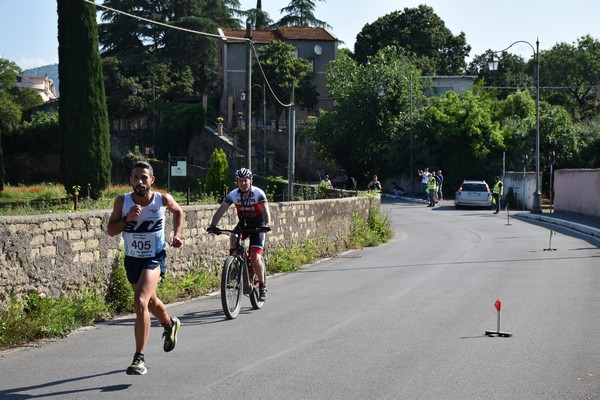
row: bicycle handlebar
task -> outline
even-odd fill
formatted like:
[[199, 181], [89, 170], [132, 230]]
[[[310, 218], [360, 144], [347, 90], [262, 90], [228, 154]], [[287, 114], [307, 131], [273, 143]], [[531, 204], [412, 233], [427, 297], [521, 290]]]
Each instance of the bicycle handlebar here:
[[256, 233], [263, 233], [270, 232], [271, 230], [270, 226], [266, 225], [255, 227], [237, 228], [232, 230], [228, 229], [224, 229], [216, 227], [208, 227], [207, 232], [212, 234], [219, 235], [224, 233], [231, 235], [246, 235]]

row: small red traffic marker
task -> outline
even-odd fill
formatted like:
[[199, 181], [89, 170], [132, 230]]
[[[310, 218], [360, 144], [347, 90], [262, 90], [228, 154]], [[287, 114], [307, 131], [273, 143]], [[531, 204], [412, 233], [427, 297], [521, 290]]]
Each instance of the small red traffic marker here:
[[485, 331], [485, 335], [489, 336], [508, 337], [512, 337], [512, 333], [504, 332], [503, 333], [500, 329], [500, 318], [501, 308], [502, 304], [500, 300], [496, 300], [496, 301], [494, 305], [497, 311], [497, 330], [495, 331]]

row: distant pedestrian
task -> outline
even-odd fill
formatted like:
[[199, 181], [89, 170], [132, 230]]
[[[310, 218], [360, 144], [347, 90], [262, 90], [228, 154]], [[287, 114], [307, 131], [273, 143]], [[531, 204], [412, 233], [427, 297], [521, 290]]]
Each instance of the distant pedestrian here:
[[374, 175], [372, 180], [367, 186], [368, 190], [372, 190], [381, 191], [382, 189], [381, 183], [378, 179], [378, 175]]
[[439, 180], [437, 176], [437, 172], [435, 170], [431, 173], [435, 180], [436, 184], [434, 192], [434, 198], [435, 204], [437, 204], [439, 200], [438, 191], [439, 184]]
[[427, 167], [423, 169], [425, 170], [418, 170], [418, 174], [421, 178], [422, 189], [425, 202], [426, 200], [427, 202], [429, 198], [428, 187], [428, 183], [430, 174], [428, 169]]
[[495, 214], [499, 213], [500, 210], [503, 193], [503, 182], [501, 181], [499, 176], [495, 176], [494, 181], [495, 179], [495, 184], [492, 190], [492, 195], [493, 201], [496, 205], [496, 211], [493, 213]]
[[397, 183], [395, 182], [393, 183], [394, 187], [394, 191], [393, 192], [396, 198], [397, 199], [406, 194], [405, 190]]
[[435, 193], [437, 188], [436, 183], [436, 179], [434, 175], [430, 174], [428, 181], [427, 189], [429, 194], [429, 203], [428, 207], [434, 207], [435, 205]]
[[438, 179], [438, 196], [439, 200], [443, 200], [443, 194], [442, 190], [443, 182], [444, 178], [442, 174], [442, 170], [438, 170], [437, 175], [436, 175]]

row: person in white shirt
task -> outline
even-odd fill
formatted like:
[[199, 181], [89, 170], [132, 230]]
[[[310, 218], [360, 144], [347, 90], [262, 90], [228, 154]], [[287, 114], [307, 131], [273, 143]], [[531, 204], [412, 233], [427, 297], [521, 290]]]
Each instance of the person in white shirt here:
[[181, 323], [176, 317], [172, 318], [168, 313], [165, 306], [155, 293], [159, 279], [166, 274], [165, 210], [169, 210], [173, 216], [173, 236], [171, 244], [175, 249], [182, 245], [181, 237], [183, 226], [184, 214], [181, 208], [171, 195], [153, 191], [152, 186], [155, 180], [152, 166], [144, 161], [138, 161], [133, 165], [130, 180], [134, 192], [118, 196], [114, 202], [113, 210], [108, 223], [107, 232], [111, 237], [123, 233], [125, 252], [124, 264], [128, 279], [134, 292], [134, 307], [136, 314], [134, 329], [136, 348], [133, 361], [125, 372], [130, 375], [144, 375], [147, 371], [144, 356], [151, 325], [150, 314], [154, 315], [164, 327], [164, 351], [169, 352], [174, 349], [177, 341], [177, 334]]

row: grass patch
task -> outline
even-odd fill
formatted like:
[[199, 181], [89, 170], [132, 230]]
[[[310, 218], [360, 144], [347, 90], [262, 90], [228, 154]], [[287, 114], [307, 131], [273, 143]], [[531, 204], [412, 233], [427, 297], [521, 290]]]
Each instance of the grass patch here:
[[352, 217], [353, 222], [351, 231], [347, 238], [341, 238], [337, 240], [335, 244], [324, 238], [318, 241], [311, 240], [307, 240], [301, 243], [295, 241], [288, 247], [279, 248], [269, 251], [266, 257], [266, 263], [267, 271], [271, 273], [286, 272], [296, 271], [303, 265], [311, 263], [320, 258], [325, 257], [344, 249], [356, 249], [366, 247], [373, 247], [388, 241], [393, 235], [390, 222], [388, 217], [384, 215], [371, 203], [367, 220], [364, 220], [359, 217], [358, 213], [354, 213]]
[[[45, 338], [61, 337], [80, 327], [94, 325], [95, 322], [105, 320], [119, 314], [133, 313], [133, 291], [127, 279], [122, 254], [113, 269], [108, 290], [104, 294], [86, 289], [57, 299], [40, 296], [35, 292], [31, 292], [24, 298], [11, 298], [6, 309], [0, 309], [0, 348], [17, 346]], [[175, 276], [168, 276], [161, 280], [157, 289], [157, 295], [166, 303], [193, 298], [203, 295], [219, 287], [220, 278], [213, 273], [202, 271], [199, 266], [186, 274]]]
[[97, 321], [111, 316], [102, 294], [85, 289], [79, 292], [64, 296], [58, 299], [43, 297], [34, 292], [30, 292], [25, 298], [11, 300], [6, 310], [0, 310], [0, 347], [15, 346], [46, 338], [60, 337], [79, 327], [92, 325]]
[[353, 225], [352, 230], [349, 236], [349, 247], [352, 248], [373, 247], [388, 241], [393, 236], [393, 232], [390, 225], [389, 218], [373, 208], [371, 207], [367, 221], [365, 221], [358, 217], [357, 213], [353, 213]]
[[314, 262], [323, 255], [323, 250], [312, 240], [307, 240], [301, 244], [296, 240], [288, 247], [275, 249], [269, 252], [266, 258], [266, 265], [267, 271], [271, 273], [288, 272], [294, 271], [300, 268], [302, 265]]
[[157, 295], [163, 302], [168, 303], [176, 301], [190, 299], [204, 295], [220, 286], [220, 279], [216, 274], [197, 269], [182, 275], [167, 277], [160, 282], [157, 289]]

